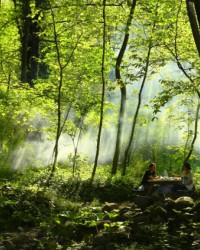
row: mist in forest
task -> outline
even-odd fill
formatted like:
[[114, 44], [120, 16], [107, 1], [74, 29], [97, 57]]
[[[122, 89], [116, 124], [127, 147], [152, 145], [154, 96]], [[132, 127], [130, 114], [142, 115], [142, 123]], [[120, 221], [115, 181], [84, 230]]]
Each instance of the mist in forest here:
[[[146, 82], [142, 97], [142, 104], [139, 115], [145, 119], [148, 117], [148, 120], [144, 126], [138, 119], [137, 127], [132, 147], [134, 148], [147, 146], [150, 147], [159, 142], [160, 145], [165, 146], [175, 145], [182, 140], [182, 130], [176, 130], [172, 120], [166, 116], [166, 106], [153, 122], [152, 120], [153, 112], [151, 108], [146, 107], [158, 92], [161, 91], [161, 85], [159, 81], [162, 78], [172, 78], [181, 77], [175, 64], [169, 64], [163, 68]], [[28, 136], [24, 145], [19, 148], [13, 153], [12, 158], [13, 158], [12, 169], [17, 169], [29, 166], [46, 166], [51, 164], [52, 162], [53, 153], [55, 142], [48, 140], [45, 134], [41, 133], [40, 137]], [[125, 121], [126, 126], [124, 127], [121, 151], [121, 155], [128, 142], [130, 134], [132, 121], [137, 101], [137, 93], [136, 93], [140, 86], [140, 81], [134, 83], [131, 85], [127, 85], [127, 99]], [[115, 147], [116, 137], [116, 126], [114, 125], [109, 127], [103, 128], [102, 132], [99, 159], [99, 164], [110, 164], [112, 161]], [[97, 128], [90, 127], [88, 131], [83, 133], [78, 144], [78, 154], [83, 157], [87, 157], [89, 163], [93, 163], [95, 158], [97, 139]], [[74, 155], [74, 151], [75, 149], [71, 138], [67, 135], [62, 135], [59, 141], [59, 147], [58, 162], [67, 161], [67, 159], [70, 154]], [[118, 91], [115, 95], [111, 96], [111, 101], [117, 104], [120, 102], [120, 92]], [[200, 152], [200, 145], [195, 144], [195, 149]], [[180, 107], [176, 111], [178, 115]]]

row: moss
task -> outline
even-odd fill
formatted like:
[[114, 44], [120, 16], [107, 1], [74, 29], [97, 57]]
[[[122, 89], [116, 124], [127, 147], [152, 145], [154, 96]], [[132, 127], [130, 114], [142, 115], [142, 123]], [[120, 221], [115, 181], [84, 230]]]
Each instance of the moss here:
[[192, 198], [188, 197], [181, 197], [176, 200], [175, 201], [175, 206], [174, 208], [178, 210], [182, 210], [188, 207], [194, 207], [195, 204]]

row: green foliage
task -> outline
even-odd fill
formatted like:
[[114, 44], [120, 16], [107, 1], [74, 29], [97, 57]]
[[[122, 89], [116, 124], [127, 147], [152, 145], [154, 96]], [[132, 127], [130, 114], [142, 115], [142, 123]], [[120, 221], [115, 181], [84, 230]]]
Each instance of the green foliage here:
[[[32, 168], [19, 172], [13, 172], [8, 180], [7, 173], [1, 173], [0, 197], [1, 229], [0, 233], [4, 238], [3, 231], [12, 231], [21, 230], [20, 238], [18, 234], [18, 241], [12, 240], [14, 245], [19, 245], [22, 250], [25, 243], [22, 239], [28, 232], [30, 237], [27, 244], [32, 244], [31, 237], [40, 239], [34, 241], [34, 248], [43, 249], [50, 247], [56, 249], [59, 245], [63, 247], [76, 245], [80, 247], [86, 245], [91, 246], [95, 238], [109, 234], [115, 242], [123, 249], [127, 247], [131, 247], [132, 241], [130, 235], [136, 240], [138, 249], [145, 249], [150, 245], [153, 249], [162, 245], [178, 247], [182, 246], [189, 236], [192, 229], [194, 234], [193, 239], [197, 239], [199, 234], [197, 229], [199, 225], [199, 204], [198, 200], [188, 208], [184, 202], [184, 206], [177, 206], [176, 202], [168, 200], [165, 201], [165, 208], [160, 204], [156, 204], [148, 208], [143, 215], [148, 215], [150, 219], [149, 223], [135, 223], [134, 219], [137, 214], [142, 212], [136, 207], [129, 208], [134, 198], [133, 187], [134, 182], [140, 180], [132, 179], [131, 171], [129, 177], [121, 178], [120, 176], [111, 178], [107, 173], [107, 166], [98, 171], [99, 177], [91, 184], [89, 180], [90, 172], [82, 171], [77, 177], [73, 176], [70, 170], [63, 167], [58, 170], [47, 188], [45, 180], [50, 172], [50, 168], [42, 169], [36, 168]], [[168, 230], [171, 230], [171, 222], [174, 229], [173, 234], [174, 236], [172, 240]], [[189, 223], [187, 228], [183, 226], [185, 222]], [[144, 231], [147, 235], [144, 239]], [[152, 244], [152, 238], [156, 240]], [[164, 222], [168, 221], [169, 225]]]
[[[1, 84], [0, 91], [0, 145], [1, 153], [0, 158], [8, 166], [12, 164], [13, 152], [31, 137], [33, 138], [45, 132], [45, 137], [54, 140], [58, 132], [69, 135], [75, 145], [80, 132], [83, 136], [90, 132], [91, 128], [95, 130], [99, 125], [99, 121], [101, 94], [102, 37], [103, 33], [102, 16], [102, 3], [94, 4], [87, 4], [83, 1], [74, 3], [74, 1], [51, 1], [39, 7], [34, 1], [30, 3], [31, 17], [41, 28], [38, 35], [40, 39], [39, 71], [38, 76], [34, 81], [34, 89], [20, 82], [21, 66], [21, 37], [18, 29], [22, 24], [21, 15], [18, 11], [18, 6], [15, 10], [12, 1], [4, 1], [1, 5], [0, 27], [1, 31], [0, 48], [0, 80]], [[127, 86], [133, 90], [129, 91], [126, 99], [130, 101], [127, 109], [125, 134], [123, 138], [122, 151], [127, 143], [134, 108], [137, 102], [137, 96], [145, 68], [147, 50], [151, 44], [151, 56], [147, 81], [148, 87], [155, 83], [142, 100], [142, 107], [137, 122], [134, 142], [130, 154], [130, 166], [138, 162], [144, 163], [149, 160], [154, 160], [163, 166], [168, 155], [170, 159], [175, 160], [168, 151], [168, 146], [180, 148], [180, 158], [187, 153], [194, 135], [194, 110], [196, 110], [198, 90], [199, 61], [188, 20], [186, 10], [180, 3], [172, 1], [145, 1], [138, 2], [133, 16], [134, 21], [130, 31], [130, 39], [127, 52], [123, 59], [121, 73]], [[124, 28], [130, 9], [130, 3], [125, 1], [120, 5], [110, 2], [106, 8], [106, 38], [105, 68], [106, 84], [104, 122], [103, 129], [115, 129], [118, 119], [119, 99], [113, 69], [116, 62], [116, 53], [121, 46], [124, 36]], [[80, 162], [79, 153], [75, 156], [69, 156], [76, 161], [78, 166]], [[194, 151], [190, 159], [194, 160], [200, 154]], [[175, 130], [177, 132], [176, 141], [172, 139]], [[58, 121], [58, 112], [60, 116], [60, 128], [57, 127]], [[111, 144], [114, 144], [115, 138], [113, 132]], [[51, 3], [52, 11], [48, 11]], [[163, 148], [159, 150], [162, 146], [166, 148], [166, 153]], [[177, 165], [181, 161], [177, 158]], [[184, 153], [181, 147], [185, 149]]]
[[[30, 1], [30, 15], [21, 19], [22, 15], [17, 6], [28, 1], [1, 1], [0, 12], [0, 158], [0, 216], [1, 231], [34, 228], [38, 233], [39, 242], [33, 242], [25, 249], [67, 249], [71, 245], [73, 250], [84, 243], [91, 244], [95, 236], [101, 234], [125, 233], [122, 237], [125, 249], [161, 249], [159, 247], [181, 249], [185, 243], [193, 241], [198, 246], [199, 230], [198, 202], [193, 207], [195, 215], [193, 221], [179, 209], [172, 206], [167, 225], [157, 217], [150, 226], [145, 224], [131, 225], [132, 213], [128, 221], [120, 221], [121, 215], [118, 210], [102, 211], [102, 203], [131, 201], [134, 195], [133, 188], [139, 185], [143, 173], [151, 160], [156, 162], [158, 174], [162, 174], [165, 168], [170, 173], [179, 173], [179, 169], [190, 146], [194, 135], [195, 112], [199, 99], [199, 77], [200, 61], [194, 43], [185, 8], [181, 2], [145, 0], [138, 2], [133, 17], [133, 24], [130, 30], [130, 38], [128, 48], [122, 62], [121, 74], [127, 87], [127, 100], [128, 106], [126, 110], [124, 135], [121, 150], [123, 151], [130, 135], [129, 131], [137, 102], [138, 93], [144, 74], [148, 48], [152, 48], [147, 79], [148, 90], [142, 96], [141, 109], [137, 120], [135, 136], [129, 157], [129, 164], [126, 175], [122, 178], [119, 173], [115, 176], [110, 176], [111, 165], [99, 166], [92, 184], [89, 178], [92, 170], [92, 165], [88, 165], [88, 158], [79, 152], [77, 137], [87, 135], [92, 131], [92, 139], [96, 140], [96, 129], [99, 125], [100, 106], [102, 87], [102, 67], [103, 11], [102, 1], [45, 1], [39, 8], [35, 1]], [[115, 143], [115, 128], [118, 122], [119, 96], [113, 70], [116, 63], [116, 55], [124, 39], [124, 28], [130, 11], [131, 1], [106, 1], [105, 16], [106, 24], [106, 48], [104, 69], [106, 86], [103, 129], [108, 129], [106, 141], [109, 147], [105, 149], [102, 138], [102, 149], [112, 160], [112, 147]], [[33, 141], [40, 142], [45, 139], [53, 140], [62, 134], [70, 136], [64, 143], [72, 143], [73, 153], [66, 154], [68, 159], [56, 165], [56, 174], [45, 187], [52, 166], [40, 169], [29, 165], [26, 170], [19, 164], [21, 171], [12, 172], [11, 168], [22, 155], [17, 154], [19, 148], [27, 147], [33, 151]], [[30, 18], [41, 28], [38, 34], [40, 51], [37, 60], [39, 67], [37, 76], [34, 80], [34, 88], [30, 88], [29, 84], [21, 83], [22, 63], [22, 24]], [[200, 168], [199, 149], [195, 147], [190, 158], [194, 171], [194, 176], [198, 198]], [[166, 211], [158, 206], [153, 212], [166, 217]], [[173, 225], [177, 225], [173, 235], [167, 235]], [[33, 156], [31, 160], [33, 166], [37, 166], [37, 159]], [[29, 47], [27, 52], [31, 54], [33, 47]], [[25, 238], [20, 233], [20, 239], [25, 242]], [[133, 244], [136, 238], [140, 246]], [[133, 240], [129, 236], [129, 232], [133, 233]], [[122, 153], [120, 161], [124, 159]]]

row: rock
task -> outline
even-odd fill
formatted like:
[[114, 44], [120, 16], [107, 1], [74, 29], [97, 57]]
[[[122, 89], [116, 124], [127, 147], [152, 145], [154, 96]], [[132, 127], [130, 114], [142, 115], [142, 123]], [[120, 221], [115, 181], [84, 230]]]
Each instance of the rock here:
[[151, 199], [149, 197], [145, 196], [143, 196], [137, 195], [134, 200], [134, 203], [139, 207], [143, 209], [150, 205], [151, 201]]
[[179, 209], [181, 210], [188, 207], [192, 207], [196, 204], [194, 204], [194, 201], [191, 197], [185, 196], [181, 197], [180, 197], [175, 200], [175, 209]]
[[151, 208], [150, 215], [150, 220], [154, 223], [160, 223], [166, 220], [167, 218], [167, 212], [163, 207], [159, 206], [155, 206]]
[[140, 222], [145, 223], [149, 223], [150, 221], [150, 213], [146, 213], [140, 212], [141, 213], [137, 213], [133, 218], [133, 222], [136, 223], [142, 223]]
[[175, 201], [174, 200], [170, 198], [166, 198], [164, 201], [163, 206], [167, 211], [170, 210], [172, 210], [175, 206]]
[[200, 201], [197, 201], [195, 204], [195, 209], [196, 211], [200, 211]]
[[186, 201], [190, 202], [194, 202], [193, 198], [192, 198], [188, 196], [183, 196], [178, 198], [174, 201], [177, 202]]
[[4, 247], [7, 249], [13, 250], [11, 249], [15, 250], [16, 248], [15, 244], [10, 240], [5, 240], [4, 243]]

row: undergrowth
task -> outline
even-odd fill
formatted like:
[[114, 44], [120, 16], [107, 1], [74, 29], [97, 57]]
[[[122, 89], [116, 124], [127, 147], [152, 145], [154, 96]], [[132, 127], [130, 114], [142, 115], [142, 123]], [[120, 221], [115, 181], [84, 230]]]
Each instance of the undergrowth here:
[[[94, 236], [107, 232], [111, 233], [116, 232], [120, 232], [126, 228], [130, 222], [126, 221], [117, 221], [119, 214], [118, 210], [108, 213], [102, 211], [102, 206], [108, 203], [131, 203], [133, 200], [133, 190], [138, 184], [140, 179], [130, 171], [128, 175], [122, 178], [119, 174], [113, 177], [109, 175], [108, 166], [100, 168], [92, 184], [91, 182], [89, 169], [92, 169], [88, 166], [85, 170], [80, 171], [75, 174], [71, 173], [70, 169], [62, 167], [56, 171], [48, 186], [45, 184], [50, 172], [50, 168], [41, 169], [37, 168], [30, 168], [24, 171], [12, 172], [5, 172], [5, 168], [1, 174], [0, 189], [0, 221], [1, 227], [0, 231], [2, 236], [6, 232], [23, 231], [27, 231], [31, 229], [37, 229], [37, 240], [33, 249], [67, 249], [66, 246], [77, 246], [71, 249], [80, 249], [85, 245], [90, 245]], [[164, 229], [159, 234], [160, 239], [159, 244], [167, 237], [166, 227], [157, 226]], [[124, 239], [124, 245], [122, 249], [127, 249], [127, 244], [133, 245], [130, 240]], [[148, 229], [154, 237], [153, 226]], [[196, 171], [195, 180], [198, 179], [199, 173]], [[147, 241], [146, 245], [150, 244], [147, 237]], [[141, 230], [146, 230], [143, 225]], [[198, 183], [195, 183], [198, 191]], [[195, 225], [199, 227], [199, 222]], [[140, 250], [140, 245], [136, 247]]]

